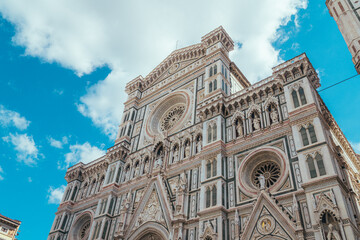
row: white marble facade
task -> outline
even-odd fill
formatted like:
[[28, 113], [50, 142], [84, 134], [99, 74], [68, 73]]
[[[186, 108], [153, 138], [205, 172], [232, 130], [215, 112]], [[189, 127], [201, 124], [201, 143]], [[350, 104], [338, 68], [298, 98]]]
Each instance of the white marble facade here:
[[67, 187], [48, 238], [50, 240], [81, 239], [208, 239], [359, 239], [359, 189], [358, 178], [360, 162], [316, 90], [320, 85], [318, 77], [307, 56], [303, 54], [274, 67], [272, 76], [251, 85], [229, 57], [229, 52], [234, 48], [234, 43], [223, 28], [219, 27], [203, 37], [199, 43], [173, 52], [146, 77], [139, 76], [127, 84], [126, 90], [128, 97], [115, 144], [109, 148], [106, 155], [87, 164], [80, 163], [69, 168], [66, 173]]

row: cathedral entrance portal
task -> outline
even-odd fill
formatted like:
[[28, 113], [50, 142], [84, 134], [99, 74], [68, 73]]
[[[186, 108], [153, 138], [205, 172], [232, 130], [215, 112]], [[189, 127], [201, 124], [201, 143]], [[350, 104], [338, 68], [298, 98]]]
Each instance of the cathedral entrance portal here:
[[155, 233], [148, 233], [144, 235], [141, 237], [137, 239], [141, 240], [166, 240], [164, 239], [159, 235]]

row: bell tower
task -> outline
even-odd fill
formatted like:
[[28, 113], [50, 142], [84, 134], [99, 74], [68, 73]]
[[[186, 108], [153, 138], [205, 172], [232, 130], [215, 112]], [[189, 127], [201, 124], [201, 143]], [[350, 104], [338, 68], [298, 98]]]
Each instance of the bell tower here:
[[340, 31], [341, 32], [349, 50], [352, 56], [352, 60], [358, 73], [360, 73], [360, 2], [357, 0], [326, 0], [326, 5], [329, 11], [331, 16], [333, 17], [337, 24]]

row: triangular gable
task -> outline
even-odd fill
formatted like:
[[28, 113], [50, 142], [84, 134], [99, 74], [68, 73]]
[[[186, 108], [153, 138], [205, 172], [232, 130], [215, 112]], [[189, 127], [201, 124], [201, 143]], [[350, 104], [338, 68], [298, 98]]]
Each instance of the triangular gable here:
[[143, 195], [139, 205], [135, 211], [131, 220], [129, 224], [128, 231], [127, 235], [131, 235], [134, 231], [143, 225], [149, 222], [156, 222], [165, 227], [169, 231], [171, 224], [172, 214], [168, 202], [165, 198], [166, 194], [163, 188], [159, 182], [160, 175], [153, 182], [149, 184], [148, 188], [145, 191]]
[[174, 51], [167, 57], [154, 69], [147, 75], [143, 81], [144, 85], [146, 88], [151, 86], [160, 78], [172, 67], [177, 63], [185, 61], [192, 60], [192, 62], [197, 59], [205, 55], [205, 48], [202, 43], [197, 44], [193, 45], [180, 49]]
[[267, 237], [271, 237], [274, 239], [298, 239], [296, 233], [298, 230], [294, 222], [290, 220], [288, 216], [284, 213], [271, 197], [264, 191], [262, 191], [259, 196], [253, 208], [254, 209], [250, 215], [242, 235], [242, 239], [261, 239]]

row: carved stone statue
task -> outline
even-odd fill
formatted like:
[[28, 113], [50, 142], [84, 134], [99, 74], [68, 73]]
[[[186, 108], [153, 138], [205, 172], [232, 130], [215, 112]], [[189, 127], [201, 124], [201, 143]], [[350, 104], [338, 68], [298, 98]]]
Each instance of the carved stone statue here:
[[179, 158], [179, 154], [177, 146], [175, 149], [174, 147], [173, 158], [173, 162], [178, 162]]
[[339, 232], [335, 229], [334, 228], [332, 224], [331, 223], [328, 225], [329, 231], [327, 235], [327, 240], [341, 240], [341, 238]]
[[163, 159], [163, 152], [161, 149], [160, 151], [155, 162], [155, 168], [162, 167]]
[[197, 153], [199, 153], [201, 151], [202, 147], [202, 143], [201, 139], [199, 139], [196, 144]]
[[265, 188], [265, 178], [262, 174], [258, 177], [260, 185], [260, 190], [266, 189]]
[[185, 154], [184, 158], [189, 158], [190, 156], [190, 143], [187, 143], [185, 147]]
[[144, 170], [144, 174], [149, 172], [149, 161], [145, 161]]
[[184, 191], [186, 189], [187, 179], [185, 173], [181, 173], [179, 181], [180, 188]]
[[274, 123], [278, 122], [279, 118], [278, 113], [276, 109], [273, 109], [270, 114], [271, 119], [273, 123]]
[[140, 174], [140, 164], [138, 164], [135, 169], [135, 172], [134, 177], [136, 177], [140, 175], [139, 172]]
[[255, 130], [259, 130], [260, 128], [260, 119], [257, 115], [253, 120], [254, 131]]
[[236, 127], [237, 135], [238, 137], [242, 137], [243, 135], [243, 127], [241, 123], [239, 121]]

